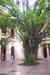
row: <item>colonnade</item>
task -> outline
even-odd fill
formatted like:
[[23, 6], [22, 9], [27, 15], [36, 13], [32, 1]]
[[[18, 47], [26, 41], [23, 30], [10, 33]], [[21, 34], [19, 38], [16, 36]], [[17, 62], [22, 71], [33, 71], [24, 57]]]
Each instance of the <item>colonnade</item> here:
[[37, 52], [37, 57], [41, 59], [48, 58], [50, 57], [50, 52], [49, 45], [47, 44], [45, 44], [45, 46], [47, 57], [44, 57], [44, 44], [39, 44], [38, 53]]

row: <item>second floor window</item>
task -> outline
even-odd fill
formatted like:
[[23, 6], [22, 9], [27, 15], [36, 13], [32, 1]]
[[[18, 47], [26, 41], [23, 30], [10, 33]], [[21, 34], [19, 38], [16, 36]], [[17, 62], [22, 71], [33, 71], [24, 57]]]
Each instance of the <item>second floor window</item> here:
[[12, 27], [11, 32], [11, 36], [14, 36], [14, 29]]

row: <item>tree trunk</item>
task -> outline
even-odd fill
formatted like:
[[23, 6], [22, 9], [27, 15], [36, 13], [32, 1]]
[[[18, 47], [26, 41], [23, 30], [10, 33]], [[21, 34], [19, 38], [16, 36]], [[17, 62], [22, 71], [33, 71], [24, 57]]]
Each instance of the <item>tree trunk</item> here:
[[23, 12], [24, 14], [25, 12], [25, 0], [22, 0]]
[[29, 10], [29, 4], [28, 0], [26, 0], [26, 11]]

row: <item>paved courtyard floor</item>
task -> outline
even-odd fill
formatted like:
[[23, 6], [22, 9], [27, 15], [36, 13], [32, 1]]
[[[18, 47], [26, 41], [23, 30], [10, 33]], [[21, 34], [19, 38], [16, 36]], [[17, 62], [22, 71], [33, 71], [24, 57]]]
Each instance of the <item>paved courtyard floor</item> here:
[[18, 64], [23, 62], [20, 60], [16, 61], [15, 60], [13, 64], [9, 61], [10, 62], [6, 61], [8, 62], [4, 61], [0, 62], [0, 73], [4, 73], [10, 75], [50, 75], [50, 59], [44, 59], [39, 65], [33, 66], [22, 66]]

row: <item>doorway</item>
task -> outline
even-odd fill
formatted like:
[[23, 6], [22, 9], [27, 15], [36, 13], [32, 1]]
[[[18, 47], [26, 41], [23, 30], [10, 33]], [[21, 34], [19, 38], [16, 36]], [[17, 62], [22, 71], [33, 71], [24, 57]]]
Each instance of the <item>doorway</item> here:
[[14, 46], [12, 46], [11, 49], [11, 58], [14, 59], [15, 58], [14, 51]]
[[6, 47], [7, 46], [3, 45], [1, 47], [1, 61], [5, 61], [6, 59]]
[[47, 51], [45, 47], [44, 49], [44, 53], [43, 51], [44, 55], [44, 58], [47, 58]]

